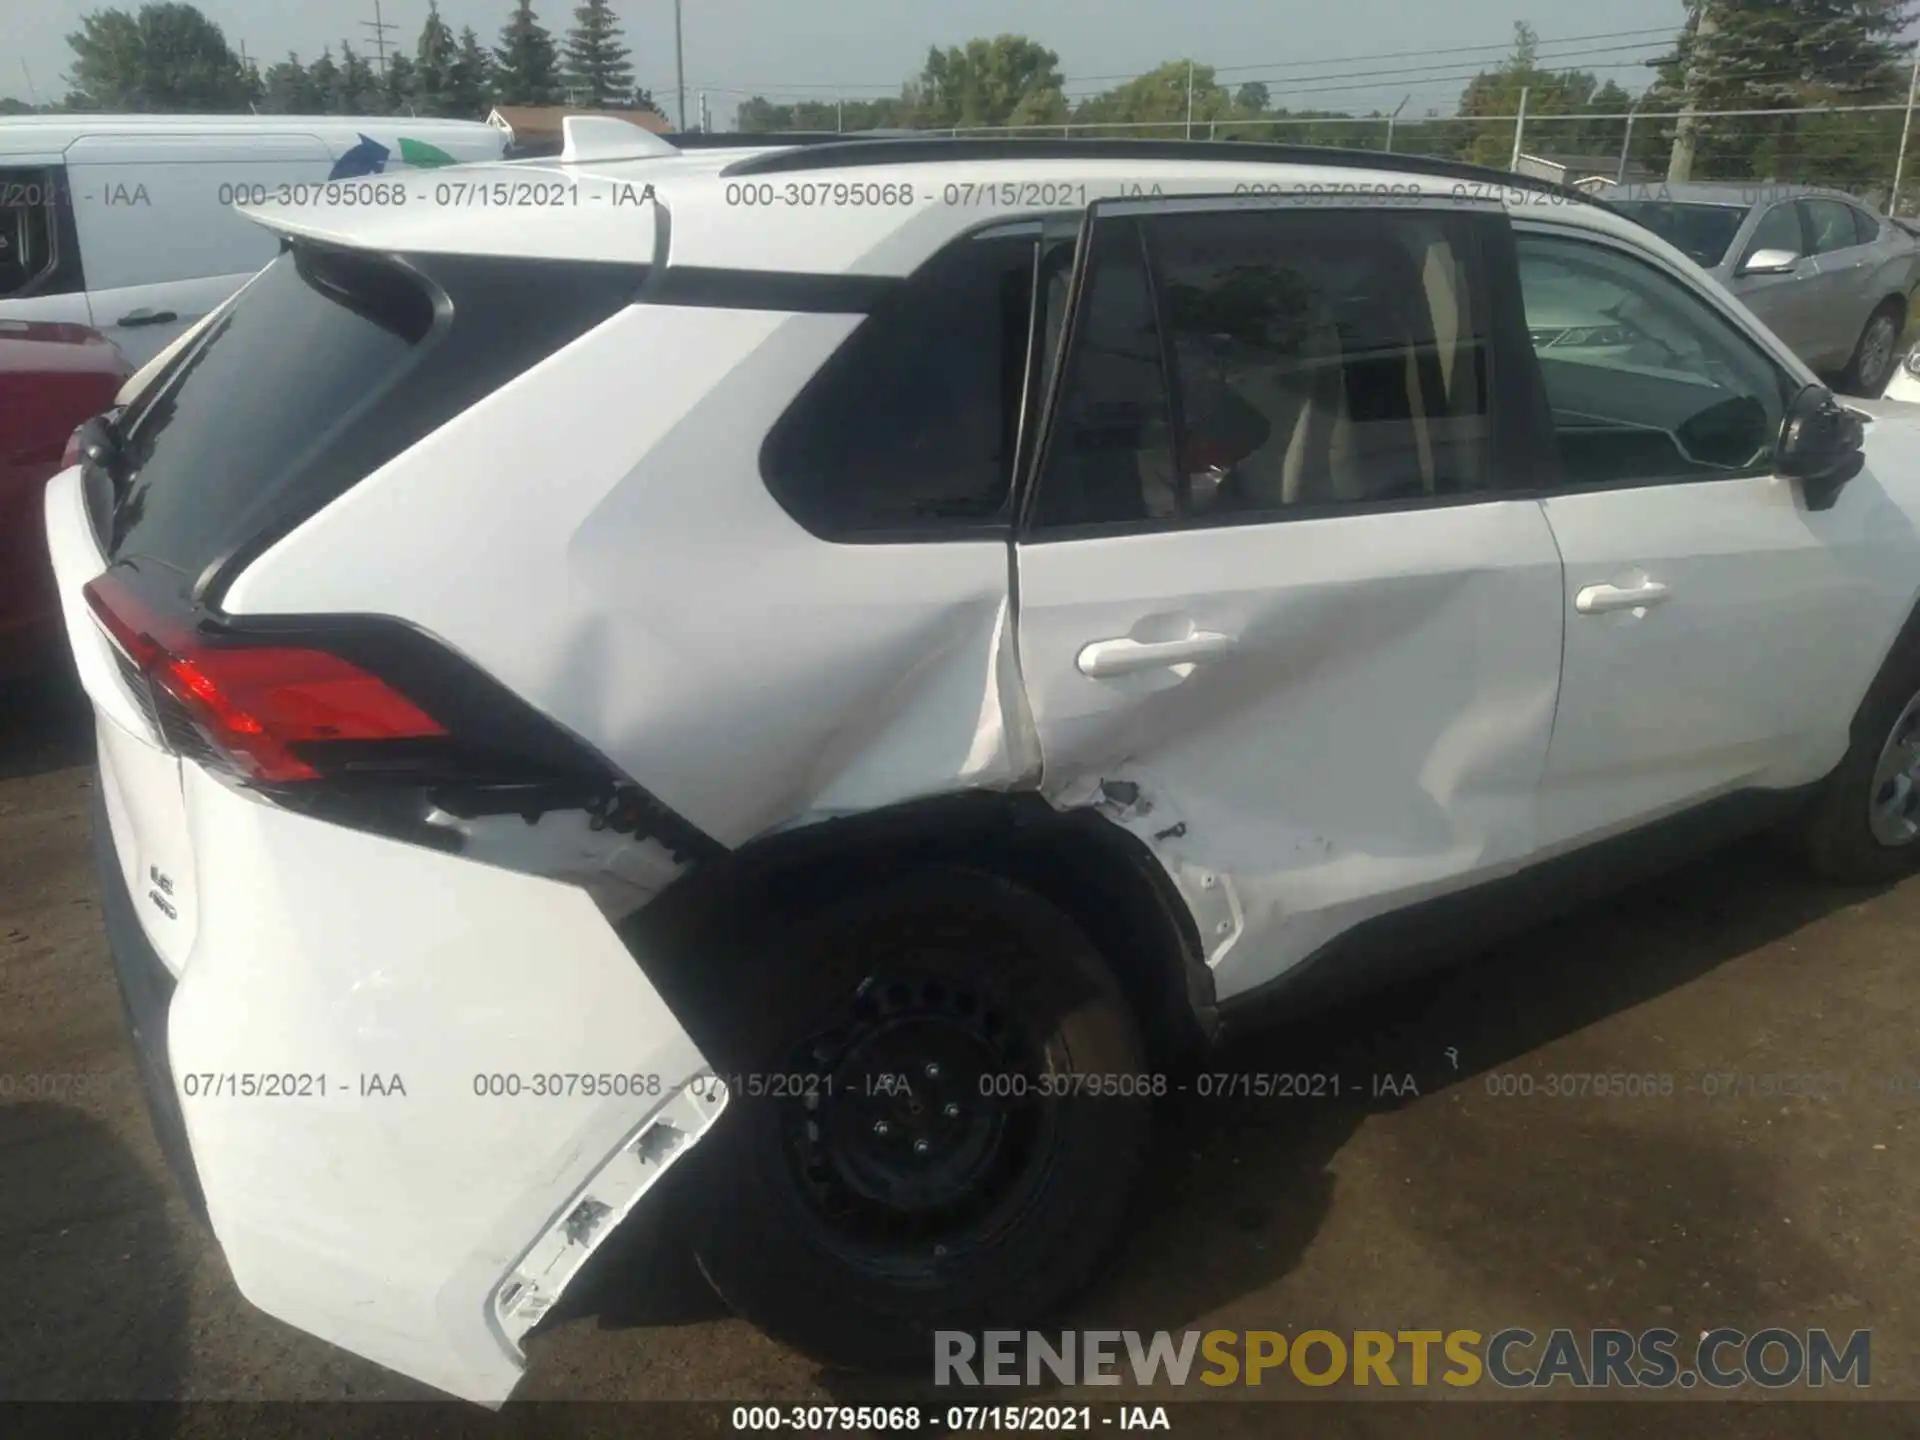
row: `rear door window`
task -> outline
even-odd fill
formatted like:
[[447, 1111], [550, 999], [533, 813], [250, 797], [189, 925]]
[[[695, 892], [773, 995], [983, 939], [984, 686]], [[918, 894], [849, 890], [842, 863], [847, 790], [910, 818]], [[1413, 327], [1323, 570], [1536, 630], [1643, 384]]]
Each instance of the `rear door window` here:
[[1852, 247], [1859, 243], [1854, 224], [1852, 207], [1838, 201], [1813, 199], [1801, 201], [1814, 254], [1823, 254]]
[[1096, 226], [1087, 291], [1037, 499], [1038, 528], [1226, 523], [1317, 510], [1440, 501], [1490, 492], [1489, 309], [1470, 217], [1459, 215], [1225, 210], [1118, 220]]

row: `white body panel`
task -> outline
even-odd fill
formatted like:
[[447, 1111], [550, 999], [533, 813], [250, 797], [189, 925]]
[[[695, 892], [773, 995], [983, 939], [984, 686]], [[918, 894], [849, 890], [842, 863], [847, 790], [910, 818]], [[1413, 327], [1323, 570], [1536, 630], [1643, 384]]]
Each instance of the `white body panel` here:
[[[1006, 787], [1036, 769], [1009, 646], [1006, 544], [840, 546], [817, 540], [781, 510], [758, 475], [761, 439], [800, 383], [851, 329], [854, 317], [639, 306], [626, 311], [475, 406], [456, 432], [430, 436], [266, 552], [227, 593], [232, 614], [294, 614], [378, 608], [437, 634], [601, 749], [692, 822], [729, 846], [783, 825], [966, 787]], [[508, 571], [554, 577], [542, 605], [497, 582]], [[460, 553], [459, 567], [422, 567], [422, 553]], [[497, 498], [486, 507], [455, 500], [479, 488]], [[540, 486], [512, 483], [538, 472]]]
[[[1807, 511], [1792, 480], [1769, 476], [1554, 496], [1544, 504], [1565, 561], [1567, 622], [1559, 708], [1542, 796], [1542, 840], [1550, 846], [1597, 835], [1740, 787], [1784, 788], [1817, 780], [1836, 765], [1847, 747], [1852, 707], [1833, 698], [1862, 695], [1916, 594], [1915, 531], [1869, 470], [1848, 484], [1832, 511]], [[1650, 605], [1581, 614], [1577, 600], [1590, 587], [1664, 586]], [[1912, 464], [1910, 439], [1890, 469]], [[1869, 440], [1870, 454], [1889, 449]]]
[[[1194, 907], [1222, 999], [1278, 974], [1360, 919], [1515, 868], [1535, 845], [1534, 798], [1547, 751], [1560, 658], [1559, 561], [1538, 504], [1525, 500], [1396, 513], [1021, 546], [1021, 660], [1053, 794], [1090, 778], [1137, 782], [1142, 805], [1131, 826], [1152, 844]], [[1192, 629], [1231, 636], [1235, 647], [1216, 661], [1090, 680], [1075, 665], [1083, 646], [1113, 637], [1162, 638]]]
[[[168, 1052], [210, 1218], [242, 1293], [266, 1312], [461, 1397], [493, 1405], [507, 1398], [525, 1366], [518, 1342], [612, 1228], [723, 1110], [725, 1091], [698, 1082], [706, 1064], [585, 890], [299, 816], [232, 788], [159, 749], [125, 693], [78, 589], [105, 565], [86, 532], [76, 469], [49, 486], [49, 529], [80, 673], [99, 715], [101, 780], [115, 848], [146, 931], [179, 982], [167, 1020]], [[159, 870], [178, 921], [143, 902]], [[559, 1094], [532, 1094], [536, 1076], [560, 1076]], [[268, 1096], [266, 1076], [299, 1093]], [[361, 1076], [377, 1076], [381, 1093], [363, 1093]]]

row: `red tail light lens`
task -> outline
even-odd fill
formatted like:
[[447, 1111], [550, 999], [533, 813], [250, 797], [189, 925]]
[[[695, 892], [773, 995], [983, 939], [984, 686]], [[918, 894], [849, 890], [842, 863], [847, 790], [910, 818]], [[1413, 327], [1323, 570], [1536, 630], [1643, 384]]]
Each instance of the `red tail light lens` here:
[[242, 647], [209, 645], [189, 629], [155, 619], [120, 582], [105, 574], [86, 585], [84, 593], [99, 622], [148, 681], [174, 701], [206, 739], [246, 778], [275, 784], [318, 779], [318, 772], [294, 752], [294, 746], [317, 741], [375, 741], [444, 736], [447, 730], [383, 680], [330, 653], [307, 647], [252, 644]]

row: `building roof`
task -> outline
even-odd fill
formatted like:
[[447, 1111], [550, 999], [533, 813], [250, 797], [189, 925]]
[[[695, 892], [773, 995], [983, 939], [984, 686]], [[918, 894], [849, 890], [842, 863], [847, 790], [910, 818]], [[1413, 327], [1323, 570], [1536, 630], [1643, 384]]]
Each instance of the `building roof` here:
[[662, 113], [635, 109], [602, 109], [562, 106], [497, 106], [489, 114], [488, 123], [507, 130], [516, 142], [524, 143], [533, 138], [561, 139], [564, 119], [569, 116], [598, 116], [622, 120], [657, 133], [668, 133], [673, 128]]

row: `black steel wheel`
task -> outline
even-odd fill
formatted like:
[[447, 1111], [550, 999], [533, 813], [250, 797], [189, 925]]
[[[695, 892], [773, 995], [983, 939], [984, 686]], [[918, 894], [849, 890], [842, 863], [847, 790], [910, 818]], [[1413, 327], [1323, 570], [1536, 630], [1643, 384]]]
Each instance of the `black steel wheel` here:
[[1150, 1109], [1139, 1030], [1118, 986], [1080, 928], [1047, 900], [992, 875], [946, 868], [926, 870], [815, 914], [762, 941], [740, 1003], [763, 1001], [733, 1055], [729, 1112], [689, 1159], [686, 1192], [701, 1268], [732, 1307], [773, 1335], [828, 1362], [856, 1366], [930, 1362], [934, 1330], [1019, 1327], [1039, 1320], [1082, 1286], [1117, 1234], [1146, 1140]]

